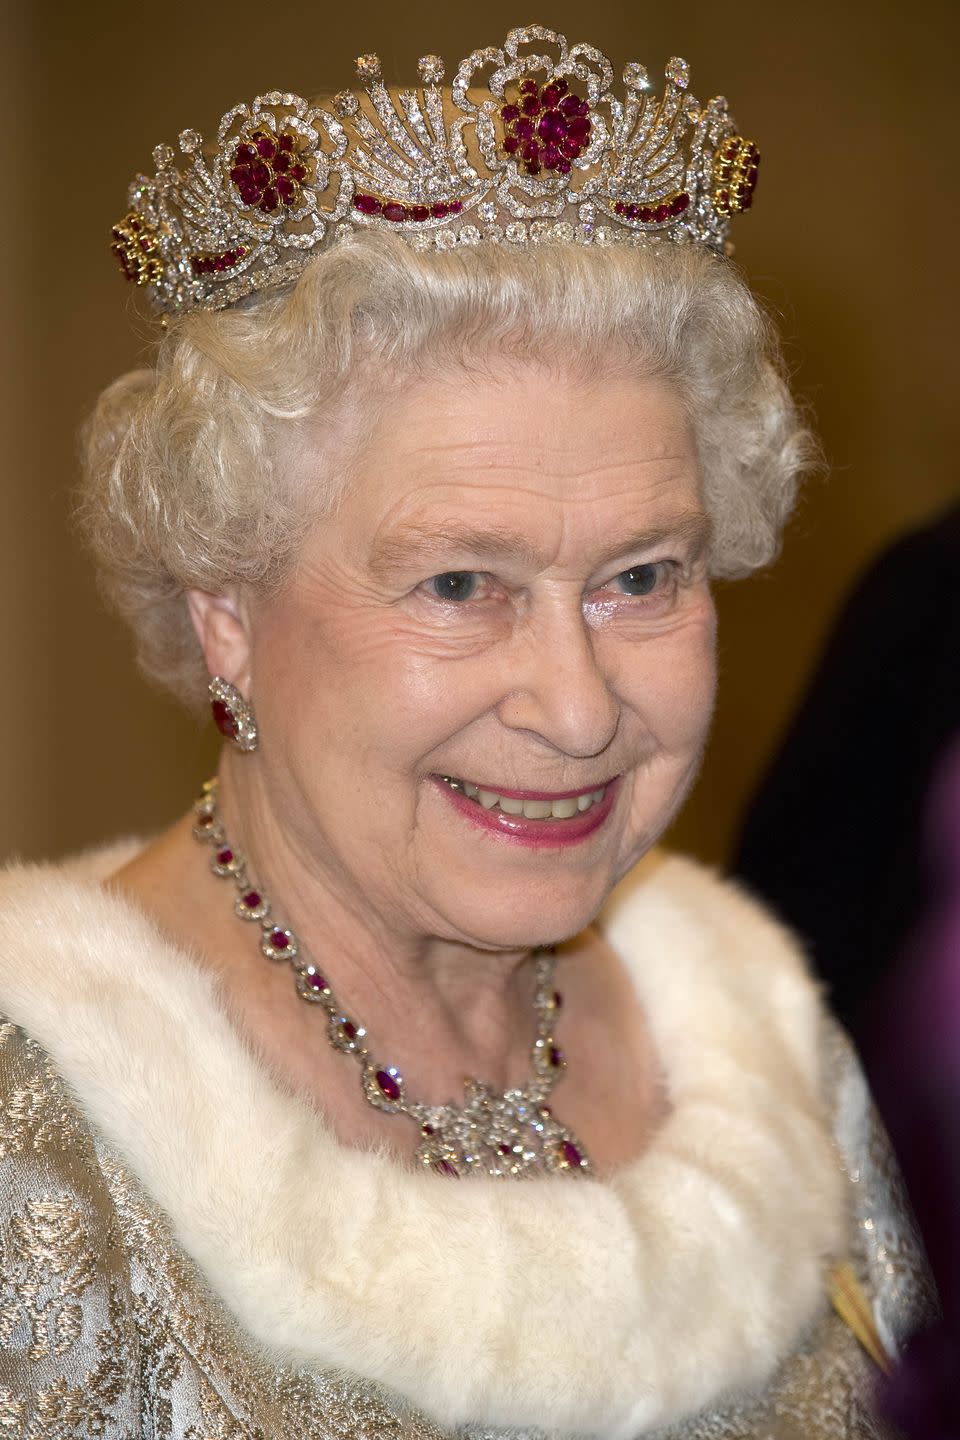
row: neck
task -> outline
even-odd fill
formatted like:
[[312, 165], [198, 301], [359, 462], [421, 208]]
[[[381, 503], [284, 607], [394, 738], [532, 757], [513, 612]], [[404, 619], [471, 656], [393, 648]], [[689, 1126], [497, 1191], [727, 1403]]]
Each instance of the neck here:
[[421, 933], [362, 891], [317, 841], [305, 806], [299, 824], [297, 806], [284, 794], [278, 807], [261, 768], [228, 751], [221, 762], [218, 807], [228, 837], [245, 856], [250, 879], [269, 896], [275, 921], [295, 931], [301, 953], [325, 973], [340, 1004], [364, 1024], [375, 1047], [404, 1058], [397, 1048], [407, 1045], [419, 1068], [432, 1057], [439, 1072], [449, 1069], [458, 1089], [464, 1071], [474, 1071], [493, 1084], [513, 1084], [528, 1076], [534, 982], [529, 950], [493, 951], [476, 947], [463, 937]]

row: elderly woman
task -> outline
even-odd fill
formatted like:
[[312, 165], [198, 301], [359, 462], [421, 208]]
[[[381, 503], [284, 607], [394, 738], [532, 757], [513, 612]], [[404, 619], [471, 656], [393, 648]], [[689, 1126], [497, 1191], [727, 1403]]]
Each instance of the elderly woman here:
[[358, 88], [314, 105], [277, 92], [227, 113], [214, 148], [187, 131], [135, 185], [113, 248], [168, 320], [154, 367], [117, 382], [91, 422], [85, 518], [109, 594], [134, 626], [144, 669], [193, 706], [209, 695], [226, 742], [217, 778], [160, 838], [53, 868], [11, 871], [3, 882], [0, 961], [4, 1167], [3, 1425], [16, 1436], [365, 1437], [511, 1433], [787, 1437], [875, 1435], [867, 1410], [875, 1368], [923, 1303], [924, 1278], [856, 1072], [789, 937], [756, 904], [692, 863], [651, 853], [698, 772], [715, 694], [712, 576], [740, 574], [770, 559], [809, 444], [781, 378], [771, 330], [723, 252], [729, 215], [750, 203], [758, 158], [719, 102], [692, 100], [685, 62], [673, 59], [660, 101], [635, 63], [618, 94], [604, 56], [535, 26], [465, 60], [449, 90], [436, 56], [420, 60], [420, 88], [390, 93], [365, 55]]

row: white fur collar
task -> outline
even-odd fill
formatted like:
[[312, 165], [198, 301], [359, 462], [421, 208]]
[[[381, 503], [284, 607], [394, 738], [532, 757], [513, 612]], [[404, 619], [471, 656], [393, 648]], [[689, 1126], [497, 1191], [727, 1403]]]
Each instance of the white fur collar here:
[[468, 1422], [630, 1438], [703, 1407], [730, 1390], [763, 1383], [820, 1309], [825, 1261], [842, 1250], [845, 1194], [819, 1092], [819, 1001], [791, 940], [751, 902], [690, 862], [669, 858], [645, 878], [624, 881], [605, 912], [605, 931], [636, 980], [666, 1072], [673, 1112], [644, 1155], [608, 1181], [449, 1182], [340, 1145], [313, 1111], [280, 1092], [232, 1031], [209, 978], [131, 906], [62, 868], [16, 869], [0, 880], [0, 1009], [48, 1050], [96, 1125], [115, 1144], [172, 1221], [178, 1238], [245, 1329], [275, 1357], [363, 1374], [408, 1399], [446, 1426]]

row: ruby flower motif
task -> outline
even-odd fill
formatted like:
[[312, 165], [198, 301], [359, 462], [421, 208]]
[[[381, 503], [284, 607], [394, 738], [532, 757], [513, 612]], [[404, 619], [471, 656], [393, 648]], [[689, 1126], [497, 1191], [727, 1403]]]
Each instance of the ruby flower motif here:
[[757, 183], [760, 158], [759, 152], [753, 143], [738, 135], [734, 135], [726, 140], [716, 154], [713, 167], [713, 205], [719, 215], [728, 216], [748, 209], [752, 206], [753, 193]]
[[551, 80], [541, 87], [529, 75], [521, 80], [517, 99], [502, 106], [500, 114], [505, 130], [502, 148], [508, 154], [516, 157], [519, 165], [528, 175], [535, 176], [546, 170], [564, 175], [569, 173], [572, 161], [578, 158], [589, 143], [592, 127], [589, 103], [570, 92], [568, 82], [562, 78]]
[[139, 286], [159, 283], [163, 274], [163, 266], [159, 254], [159, 235], [137, 211], [131, 211], [113, 227], [111, 248], [126, 278]]
[[243, 205], [273, 216], [287, 209], [297, 209], [302, 201], [302, 183], [307, 177], [307, 168], [297, 149], [297, 138], [291, 131], [283, 130], [276, 134], [266, 128], [260, 127], [241, 135], [235, 150], [229, 175]]

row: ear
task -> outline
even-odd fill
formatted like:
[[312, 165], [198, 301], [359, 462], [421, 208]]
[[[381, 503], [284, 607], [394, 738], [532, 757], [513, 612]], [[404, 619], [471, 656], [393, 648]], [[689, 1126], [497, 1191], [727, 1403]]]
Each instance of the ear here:
[[250, 667], [251, 649], [247, 618], [237, 593], [233, 591], [217, 595], [191, 588], [186, 594], [190, 616], [210, 674], [220, 676], [236, 687], [245, 698], [249, 698]]

